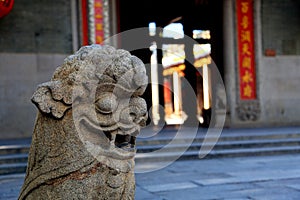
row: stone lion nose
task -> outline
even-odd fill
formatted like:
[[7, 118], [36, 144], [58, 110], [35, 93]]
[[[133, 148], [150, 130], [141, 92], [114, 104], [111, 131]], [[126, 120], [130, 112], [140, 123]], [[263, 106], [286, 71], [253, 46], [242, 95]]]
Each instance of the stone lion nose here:
[[129, 106], [127, 108], [123, 109], [121, 113], [120, 114], [120, 120], [122, 123], [131, 124], [133, 123], [138, 124], [142, 126], [144, 126], [147, 119], [147, 108], [146, 103], [144, 99], [137, 97], [133, 97], [135, 98], [131, 98], [129, 102]]

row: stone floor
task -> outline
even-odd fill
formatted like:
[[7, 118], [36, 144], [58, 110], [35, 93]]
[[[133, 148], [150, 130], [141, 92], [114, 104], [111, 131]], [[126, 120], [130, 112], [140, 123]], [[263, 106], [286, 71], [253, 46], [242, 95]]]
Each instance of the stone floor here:
[[[206, 160], [186, 161], [178, 161], [163, 169], [147, 173], [141, 173], [136, 175], [137, 185], [136, 199], [148, 200], [153, 199], [170, 200], [181, 199], [189, 200], [228, 199], [232, 200], [239, 199], [272, 200], [300, 200], [300, 155], [285, 155], [283, 156], [257, 157], [231, 158]], [[146, 172], [147, 166], [140, 165], [136, 168], [144, 168]]]
[[[184, 161], [178, 161], [159, 170], [151, 171], [162, 166], [161, 163], [141, 164], [136, 166], [136, 170], [143, 173], [136, 173], [136, 185], [137, 183], [136, 196], [136, 200], [206, 200], [224, 200], [228, 199], [233, 200], [251, 199], [258, 200], [300, 200], [300, 155], [294, 154], [290, 155], [261, 157], [247, 157], [233, 158], [211, 159]], [[0, 199], [7, 200], [17, 199], [18, 194], [24, 178], [24, 174], [19, 174], [15, 175], [0, 176]]]

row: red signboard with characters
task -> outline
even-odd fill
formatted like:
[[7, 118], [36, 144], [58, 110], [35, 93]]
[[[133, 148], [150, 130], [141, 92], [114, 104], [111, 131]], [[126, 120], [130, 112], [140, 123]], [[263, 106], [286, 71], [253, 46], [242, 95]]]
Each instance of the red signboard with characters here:
[[256, 99], [256, 84], [255, 63], [255, 59], [254, 36], [253, 12], [253, 4], [254, 0], [237, 0], [237, 21], [238, 39], [237, 37], [238, 45], [238, 60], [239, 70], [240, 92], [240, 100], [252, 100]]
[[6, 15], [12, 10], [14, 2], [14, 0], [0, 0], [0, 18], [4, 17]]
[[102, 0], [94, 0], [94, 11], [95, 29], [95, 41], [97, 44], [101, 44], [103, 42], [104, 38], [104, 34], [103, 19], [103, 4]]

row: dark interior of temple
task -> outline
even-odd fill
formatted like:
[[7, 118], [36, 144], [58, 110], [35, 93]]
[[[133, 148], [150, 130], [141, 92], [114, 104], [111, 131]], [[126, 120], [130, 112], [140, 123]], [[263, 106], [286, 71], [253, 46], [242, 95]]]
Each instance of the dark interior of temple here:
[[[224, 76], [223, 63], [223, 1], [217, 0], [162, 0], [153, 0], [149, 1], [133, 0], [117, 0], [118, 14], [118, 32], [121, 32], [138, 28], [147, 28], [150, 22], [155, 22], [158, 28], [162, 28], [173, 22], [181, 23], [183, 26], [185, 37], [193, 38], [193, 30], [210, 30], [211, 38], [209, 41], [205, 40], [195, 40], [195, 43], [210, 43], [212, 51], [211, 56], [214, 62], [218, 68], [222, 77]], [[185, 77], [194, 90], [196, 90], [196, 77], [197, 70], [194, 68], [192, 62], [185, 62], [186, 67], [185, 72]], [[142, 59], [144, 63], [149, 65], [150, 61], [151, 51], [147, 48], [143, 48], [129, 51], [133, 54]], [[132, 39], [137, 43], [140, 42], [141, 46], [150, 47], [151, 39], [147, 31]], [[191, 60], [193, 53], [193, 47], [184, 41], [181, 43], [185, 44], [186, 59]], [[189, 113], [195, 112], [194, 107], [195, 102], [183, 99], [183, 103], [186, 107], [185, 110], [190, 109]], [[147, 105], [151, 105], [151, 87], [148, 87], [144, 96], [149, 101]], [[127, 39], [121, 39], [121, 48], [126, 49], [132, 41]], [[162, 40], [161, 44], [158, 45], [158, 63], [161, 64], [162, 53], [160, 45], [166, 41]], [[163, 89], [160, 85], [160, 102], [163, 102]], [[162, 67], [159, 68], [159, 73], [162, 74]], [[160, 77], [160, 82], [162, 82], [162, 76]], [[174, 44], [179, 41], [174, 41]]]

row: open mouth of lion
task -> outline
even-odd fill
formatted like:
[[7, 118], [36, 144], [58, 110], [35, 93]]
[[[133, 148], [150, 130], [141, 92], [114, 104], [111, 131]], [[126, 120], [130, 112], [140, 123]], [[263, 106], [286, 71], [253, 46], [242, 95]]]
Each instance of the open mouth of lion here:
[[79, 123], [81, 138], [89, 144], [92, 145], [90, 151], [103, 156], [106, 156], [121, 160], [133, 158], [136, 152], [136, 138], [139, 133], [140, 129], [139, 125], [124, 126], [121, 124], [116, 124], [112, 126], [106, 127], [101, 127], [85, 116], [83, 116]]
[[131, 134], [127, 134], [119, 129], [115, 131], [112, 132], [104, 131], [105, 136], [107, 137], [110, 142], [110, 145], [114, 147], [119, 150], [122, 150], [128, 152], [135, 152], [136, 150], [135, 146], [136, 144], [136, 136], [139, 132], [136, 127], [135, 129], [130, 131], [131, 132], [132, 132]]

